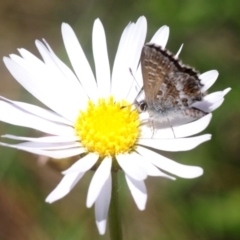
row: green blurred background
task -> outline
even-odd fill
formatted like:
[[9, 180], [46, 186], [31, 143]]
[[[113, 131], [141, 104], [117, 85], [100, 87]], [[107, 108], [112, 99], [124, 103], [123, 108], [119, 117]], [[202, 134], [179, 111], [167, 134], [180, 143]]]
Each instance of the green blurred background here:
[[[124, 239], [153, 240], [191, 239], [206, 240], [240, 239], [240, 126], [240, 100], [240, 47], [240, 0], [201, 0], [197, 1], [183, 0], [145, 0], [117, 1], [105, 0], [101, 1], [85, 0], [23, 0], [19, 1], [7, 0], [0, 2], [0, 56], [6, 56], [11, 53], [17, 53], [17, 48], [25, 48], [38, 55], [33, 40], [44, 38], [48, 41], [54, 50], [65, 62], [69, 63], [63, 46], [60, 29], [61, 22], [67, 22], [74, 28], [89, 59], [92, 64], [91, 36], [93, 22], [98, 17], [103, 21], [107, 37], [110, 60], [112, 64], [122, 30], [131, 21], [136, 21], [139, 16], [146, 15], [148, 22], [148, 41], [160, 26], [167, 24], [170, 28], [170, 37], [167, 47], [173, 52], [177, 51], [181, 43], [185, 43], [181, 56], [182, 60], [202, 72], [213, 69], [219, 70], [220, 76], [210, 91], [222, 90], [228, 87], [232, 88], [223, 105], [214, 112], [213, 119], [205, 132], [213, 134], [213, 139], [190, 152], [169, 154], [164, 155], [180, 162], [203, 167], [205, 172], [202, 177], [192, 180], [179, 179], [175, 182], [158, 178], [147, 178], [148, 198], [146, 210], [142, 212], [137, 210], [122, 175], [120, 187], [120, 200], [122, 215]], [[49, 164], [44, 164], [45, 159], [28, 153], [0, 147], [0, 240], [44, 240], [109, 239], [108, 230], [105, 236], [99, 236], [96, 228], [93, 209], [87, 209], [85, 205], [87, 191], [93, 172], [88, 173], [67, 197], [51, 205], [44, 202], [45, 197], [49, 194], [61, 179], [61, 174]], [[2, 63], [0, 63], [0, 94], [14, 100], [25, 101], [41, 105], [15, 81]], [[0, 134], [10, 133], [17, 135], [33, 136], [35, 132], [31, 130], [0, 123]]]

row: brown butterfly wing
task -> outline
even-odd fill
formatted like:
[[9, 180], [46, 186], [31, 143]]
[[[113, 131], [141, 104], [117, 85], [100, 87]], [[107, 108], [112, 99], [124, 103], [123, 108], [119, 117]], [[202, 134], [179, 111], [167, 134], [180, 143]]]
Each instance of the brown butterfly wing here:
[[194, 69], [183, 64], [168, 51], [163, 49], [159, 46], [152, 44], [146, 44], [143, 48], [141, 58], [141, 62], [143, 78], [143, 87], [145, 94], [145, 98], [148, 108], [157, 112], [164, 112], [166, 113], [172, 111], [179, 113], [179, 115], [186, 114], [198, 115], [198, 117], [205, 115], [205, 113], [201, 113], [201, 111], [190, 108], [190, 105], [196, 101], [202, 100], [203, 95], [201, 92], [201, 86], [200, 79], [198, 78], [198, 74]]

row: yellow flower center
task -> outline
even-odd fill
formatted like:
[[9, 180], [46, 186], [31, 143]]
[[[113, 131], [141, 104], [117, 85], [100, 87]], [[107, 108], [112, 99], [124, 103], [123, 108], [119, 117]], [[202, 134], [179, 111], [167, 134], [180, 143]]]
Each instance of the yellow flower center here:
[[98, 153], [101, 157], [108, 156], [114, 156], [118, 154], [123, 153], [129, 152], [133, 150], [140, 133], [139, 128], [140, 121], [139, 120], [139, 115], [137, 111], [132, 109], [132, 105], [125, 101], [115, 102], [113, 97], [106, 99], [99, 99], [97, 104], [95, 104], [89, 100], [88, 105], [86, 111], [80, 111], [80, 113], [75, 124], [75, 128], [76, 132], [79, 137], [82, 144], [87, 150], [89, 152], [94, 152]]

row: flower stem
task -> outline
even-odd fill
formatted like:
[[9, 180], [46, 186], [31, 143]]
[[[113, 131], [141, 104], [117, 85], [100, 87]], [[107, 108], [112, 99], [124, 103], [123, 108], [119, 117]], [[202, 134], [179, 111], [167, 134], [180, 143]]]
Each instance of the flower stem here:
[[109, 213], [109, 220], [110, 238], [112, 240], [122, 240], [122, 232], [120, 216], [119, 210], [118, 193], [118, 171], [113, 171], [111, 172], [112, 176], [112, 193], [110, 206]]

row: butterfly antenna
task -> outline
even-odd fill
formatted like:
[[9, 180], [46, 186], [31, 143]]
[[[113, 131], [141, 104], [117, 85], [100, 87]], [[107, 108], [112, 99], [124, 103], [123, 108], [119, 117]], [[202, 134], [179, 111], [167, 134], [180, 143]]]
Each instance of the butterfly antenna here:
[[133, 69], [129, 68], [130, 73], [135, 81], [136, 84], [139, 89], [140, 89], [139, 83], [137, 81], [134, 75], [133, 74], [132, 70]]
[[136, 99], [137, 99], [142, 92], [143, 88], [140, 88], [140, 86], [135, 77], [133, 74], [132, 70], [133, 69], [129, 68], [129, 71], [134, 80], [135, 81], [133, 82], [132, 83], [132, 84], [127, 95], [128, 96], [133, 86], [133, 83], [135, 82], [135, 83], [138, 88], [139, 89], [140, 89], [137, 95], [134, 100], [135, 103], [137, 103]]

